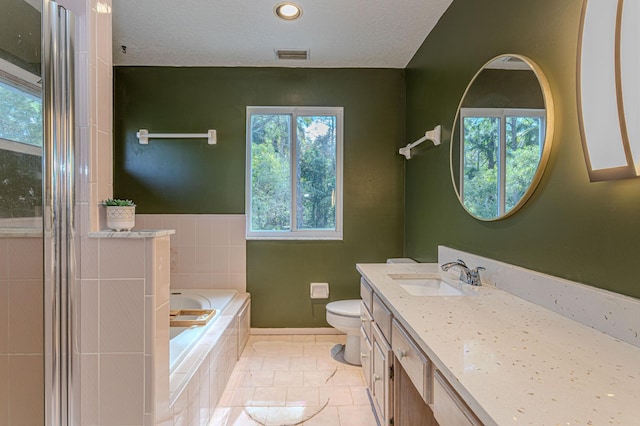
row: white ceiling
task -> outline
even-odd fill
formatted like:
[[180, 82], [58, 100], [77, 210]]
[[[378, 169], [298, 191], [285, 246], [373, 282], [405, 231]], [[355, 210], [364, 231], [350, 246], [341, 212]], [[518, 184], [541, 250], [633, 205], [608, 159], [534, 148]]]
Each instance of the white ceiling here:
[[[303, 10], [303, 16], [295, 21], [283, 21], [274, 15], [273, 8], [280, 0], [113, 0], [113, 27], [114, 65], [121, 65], [309, 67], [325, 68], [342, 67], [383, 68], [404, 68], [453, 0], [296, 0]], [[310, 60], [275, 60], [275, 49], [310, 49]], [[122, 44], [127, 47], [126, 54], [121, 51]]]

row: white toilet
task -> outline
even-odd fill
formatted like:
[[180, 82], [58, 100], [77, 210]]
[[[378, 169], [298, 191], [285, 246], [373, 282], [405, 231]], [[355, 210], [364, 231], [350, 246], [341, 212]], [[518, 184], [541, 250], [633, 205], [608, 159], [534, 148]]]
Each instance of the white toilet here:
[[350, 364], [361, 365], [360, 356], [360, 299], [344, 300], [332, 302], [326, 305], [326, 319], [329, 324], [335, 328], [345, 333], [347, 336], [344, 353], [344, 360]]
[[[329, 324], [335, 328], [345, 333], [347, 336], [344, 353], [344, 360], [350, 364], [361, 365], [360, 354], [360, 328], [361, 324], [360, 309], [361, 299], [335, 301], [326, 305], [326, 319]], [[416, 263], [412, 259], [404, 258], [397, 258], [393, 259], [388, 259], [386, 263]]]

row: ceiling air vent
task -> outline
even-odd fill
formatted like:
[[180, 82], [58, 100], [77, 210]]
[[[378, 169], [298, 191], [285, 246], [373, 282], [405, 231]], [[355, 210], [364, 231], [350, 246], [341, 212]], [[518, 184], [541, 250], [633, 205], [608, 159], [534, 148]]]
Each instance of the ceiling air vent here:
[[278, 49], [275, 51], [277, 60], [309, 60], [309, 50]]

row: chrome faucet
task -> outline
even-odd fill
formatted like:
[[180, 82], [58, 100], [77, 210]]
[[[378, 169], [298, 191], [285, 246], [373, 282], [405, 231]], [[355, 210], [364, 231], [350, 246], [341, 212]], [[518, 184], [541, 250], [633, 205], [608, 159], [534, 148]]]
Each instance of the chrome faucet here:
[[477, 267], [471, 270], [462, 259], [457, 259], [457, 261], [445, 263], [440, 268], [444, 271], [448, 271], [451, 267], [458, 267], [460, 270], [460, 274], [459, 279], [463, 282], [475, 286], [481, 286], [480, 274], [479, 270], [485, 270], [485, 267]]

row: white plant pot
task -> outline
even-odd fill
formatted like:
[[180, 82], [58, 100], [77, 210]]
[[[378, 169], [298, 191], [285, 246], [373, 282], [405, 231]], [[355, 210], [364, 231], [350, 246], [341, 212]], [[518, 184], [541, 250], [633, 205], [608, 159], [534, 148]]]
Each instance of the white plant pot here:
[[107, 227], [115, 231], [129, 231], [135, 226], [135, 206], [106, 206], [106, 215]]

